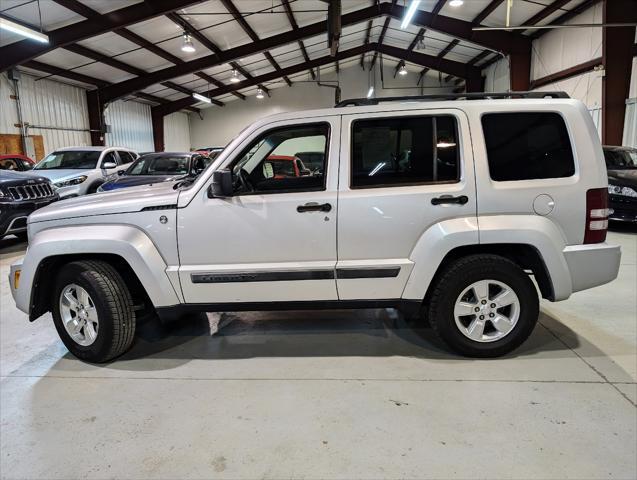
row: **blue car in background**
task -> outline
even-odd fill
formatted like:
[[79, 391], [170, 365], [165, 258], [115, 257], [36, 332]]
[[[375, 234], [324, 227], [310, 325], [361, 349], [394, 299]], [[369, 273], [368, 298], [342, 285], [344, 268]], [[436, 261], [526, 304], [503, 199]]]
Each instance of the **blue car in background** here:
[[158, 152], [143, 155], [133, 162], [129, 168], [118, 175], [114, 176], [99, 187], [97, 192], [106, 192], [124, 188], [170, 181], [178, 181], [187, 178], [195, 178], [213, 161], [207, 156], [190, 152]]

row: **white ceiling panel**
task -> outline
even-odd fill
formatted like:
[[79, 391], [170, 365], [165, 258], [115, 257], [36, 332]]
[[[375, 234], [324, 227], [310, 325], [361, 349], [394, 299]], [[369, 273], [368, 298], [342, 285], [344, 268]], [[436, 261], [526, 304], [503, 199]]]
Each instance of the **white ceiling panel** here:
[[134, 77], [136, 76], [101, 63], [96, 62], [73, 70], [76, 72], [113, 83], [120, 82]]
[[37, 57], [36, 60], [43, 63], [66, 69], [71, 69], [94, 61], [85, 57], [63, 49], [56, 49]]
[[182, 30], [179, 26], [164, 16], [160, 16], [149, 20], [128, 26], [127, 28], [147, 40], [153, 43], [158, 43], [170, 38], [177, 37], [181, 38]]
[[147, 51], [146, 49], [139, 48], [133, 51], [116, 57], [116, 59], [141, 69], [149, 72], [173, 66], [174, 64], [154, 54]]
[[24, 73], [32, 76], [37, 79], [44, 78], [53, 80], [57, 81], [61, 83], [73, 85], [82, 87], [88, 89], [95, 89], [94, 85], [76, 81], [65, 77], [61, 77], [54, 75], [52, 76], [40, 71], [31, 69], [20, 65], [19, 70]]
[[76, 43], [108, 56], [114, 56], [126, 52], [140, 48], [139, 46], [112, 32], [102, 34]]
[[137, 3], [141, 3], [143, 0], [80, 0], [80, 2], [98, 12], [101, 14], [103, 14], [133, 5]]

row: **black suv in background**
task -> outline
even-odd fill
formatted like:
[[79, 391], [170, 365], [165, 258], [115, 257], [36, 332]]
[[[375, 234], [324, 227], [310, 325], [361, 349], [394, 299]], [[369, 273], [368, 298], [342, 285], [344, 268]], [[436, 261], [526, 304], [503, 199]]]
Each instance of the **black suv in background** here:
[[612, 146], [605, 146], [603, 147], [608, 177], [609, 207], [611, 211], [608, 219], [629, 222], [637, 222], [637, 149], [628, 147]]
[[36, 209], [45, 206], [58, 199], [58, 195], [50, 181], [46, 178], [7, 170], [0, 170], [0, 238], [12, 234], [23, 240], [26, 240], [27, 216]]

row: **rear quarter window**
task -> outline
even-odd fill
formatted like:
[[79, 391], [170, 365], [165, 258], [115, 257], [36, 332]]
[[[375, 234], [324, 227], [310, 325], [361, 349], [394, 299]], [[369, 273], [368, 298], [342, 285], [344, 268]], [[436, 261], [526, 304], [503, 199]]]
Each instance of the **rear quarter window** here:
[[564, 120], [559, 114], [551, 112], [517, 112], [515, 113], [490, 113], [482, 116], [482, 124], [485, 140], [491, 179], [498, 181], [510, 181], [569, 177], [575, 174], [574, 159], [569, 135]]

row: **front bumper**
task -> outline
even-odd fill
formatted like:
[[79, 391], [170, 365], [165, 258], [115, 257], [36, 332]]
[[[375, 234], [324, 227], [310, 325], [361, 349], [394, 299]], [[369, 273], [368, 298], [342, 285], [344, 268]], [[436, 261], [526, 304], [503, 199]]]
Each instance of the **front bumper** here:
[[611, 282], [617, 277], [619, 269], [621, 256], [621, 251], [620, 246], [603, 243], [591, 244], [569, 246], [562, 250], [569, 270], [572, 282], [572, 292], [575, 292], [591, 288]]
[[613, 211], [609, 216], [610, 220], [629, 222], [637, 222], [637, 198], [611, 194], [609, 197], [609, 208]]
[[81, 184], [68, 186], [66, 187], [56, 187], [56, 192], [60, 199], [65, 199], [75, 197], [84, 194], [83, 183]]
[[22, 271], [23, 262], [25, 257], [22, 257], [10, 266], [9, 279], [8, 277], [11, 293], [13, 298], [18, 308], [26, 313], [30, 313], [29, 312], [28, 304], [26, 310], [22, 308], [18, 303], [17, 294], [18, 286], [15, 281], [15, 271]]
[[37, 209], [45, 206], [57, 200], [57, 196], [37, 200], [2, 202], [0, 204], [0, 237], [11, 234], [23, 232], [27, 230], [27, 216]]

